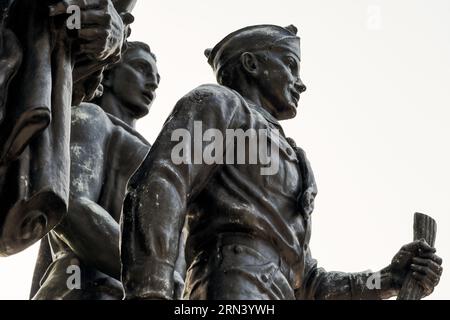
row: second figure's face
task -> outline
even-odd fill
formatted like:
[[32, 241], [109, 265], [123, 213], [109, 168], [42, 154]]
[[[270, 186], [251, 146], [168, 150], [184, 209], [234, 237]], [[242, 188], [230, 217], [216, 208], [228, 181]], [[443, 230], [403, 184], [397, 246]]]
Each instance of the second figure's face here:
[[142, 49], [138, 48], [127, 51], [123, 58], [122, 62], [114, 68], [114, 79], [112, 84], [112, 88], [115, 94], [123, 103], [129, 113], [137, 119], [147, 115], [154, 100], [156, 95], [156, 90], [159, 84], [159, 75], [155, 59], [149, 53]]
[[268, 101], [272, 108], [271, 112], [277, 119], [282, 120], [294, 118], [297, 113], [297, 109], [301, 93], [305, 91], [306, 87], [300, 79], [300, 60], [297, 55], [287, 50], [278, 50], [274, 49], [266, 53], [266, 59], [258, 63], [259, 70], [255, 79], [261, 93], [266, 101]]

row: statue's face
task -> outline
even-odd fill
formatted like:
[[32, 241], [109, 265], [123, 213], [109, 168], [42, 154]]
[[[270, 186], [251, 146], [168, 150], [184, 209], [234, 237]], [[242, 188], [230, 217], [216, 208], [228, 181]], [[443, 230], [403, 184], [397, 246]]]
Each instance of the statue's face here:
[[300, 79], [300, 60], [298, 56], [287, 50], [278, 49], [267, 52], [267, 58], [260, 62], [258, 75], [255, 80], [264, 98], [268, 101], [272, 108], [271, 112], [279, 120], [294, 118], [297, 113], [297, 109], [301, 93], [305, 91], [306, 87]]
[[142, 49], [136, 48], [126, 52], [121, 63], [114, 67], [114, 72], [111, 86], [114, 93], [119, 100], [121, 100], [124, 106], [131, 115], [137, 119], [141, 118], [147, 115], [156, 96], [155, 92], [158, 86], [160, 77], [158, 71], [155, 60], [149, 53]]

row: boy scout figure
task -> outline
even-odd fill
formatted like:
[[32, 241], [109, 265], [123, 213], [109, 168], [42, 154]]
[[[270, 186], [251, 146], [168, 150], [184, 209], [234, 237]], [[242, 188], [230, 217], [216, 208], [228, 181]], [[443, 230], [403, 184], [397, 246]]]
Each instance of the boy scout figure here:
[[[307, 89], [300, 78], [300, 41], [293, 26], [284, 28], [272, 25], [258, 25], [241, 29], [230, 34], [212, 49], [205, 52], [220, 85], [203, 85], [189, 93], [178, 102], [141, 168], [132, 179], [124, 206], [122, 233], [122, 278], [127, 299], [172, 299], [174, 287], [173, 275], [181, 232], [186, 218], [188, 231], [185, 254], [188, 268], [186, 280], [185, 299], [384, 299], [396, 295], [410, 269], [415, 271], [414, 276], [430, 294], [439, 280], [441, 272], [441, 260], [425, 242], [419, 241], [404, 246], [388, 266], [378, 273], [369, 272], [359, 273], [327, 272], [317, 266], [309, 247], [311, 232], [311, 215], [317, 191], [312, 171], [303, 151], [290, 139], [285, 136], [279, 121], [296, 117], [300, 94]], [[266, 132], [268, 137], [266, 149], [275, 145], [278, 151], [270, 154], [270, 163], [279, 165], [272, 174], [262, 174], [268, 162], [252, 164], [233, 161], [227, 156], [231, 148], [238, 150], [236, 144], [224, 139], [215, 150], [224, 156], [212, 162], [193, 160], [191, 155], [206, 153], [208, 146], [202, 141], [199, 153], [197, 140], [201, 137], [223, 137], [240, 129]], [[179, 150], [178, 134], [180, 129], [194, 138], [193, 146], [187, 142], [182, 161], [174, 161], [174, 150]], [[245, 143], [246, 160], [256, 149], [247, 139]], [[378, 276], [380, 286], [372, 287], [365, 285]], [[199, 127], [204, 131], [197, 133]]]

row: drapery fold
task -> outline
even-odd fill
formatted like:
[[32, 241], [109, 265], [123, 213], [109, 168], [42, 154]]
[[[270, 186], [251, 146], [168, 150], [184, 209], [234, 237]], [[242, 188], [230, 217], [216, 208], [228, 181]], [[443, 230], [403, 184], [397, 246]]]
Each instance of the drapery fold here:
[[9, 88], [4, 120], [0, 128], [1, 153], [0, 158], [0, 256], [7, 256], [25, 249], [40, 239], [57, 224], [67, 211], [69, 192], [70, 156], [69, 152], [72, 90], [72, 68], [71, 45], [64, 26], [64, 18], [49, 18], [48, 13], [48, 6], [53, 0], [16, 0], [10, 9], [7, 25], [17, 37], [23, 52], [23, 61]]

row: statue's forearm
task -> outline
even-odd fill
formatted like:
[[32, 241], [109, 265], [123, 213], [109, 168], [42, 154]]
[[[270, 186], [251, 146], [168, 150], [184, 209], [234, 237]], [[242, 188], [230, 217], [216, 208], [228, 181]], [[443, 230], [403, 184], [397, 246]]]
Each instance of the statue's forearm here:
[[338, 300], [342, 299], [349, 300], [372, 300], [387, 299], [396, 295], [397, 291], [392, 286], [391, 276], [388, 267], [378, 272], [369, 272], [371, 271], [356, 273], [332, 272], [324, 272], [319, 274], [320, 280], [314, 295], [315, 299], [324, 300]]
[[185, 193], [179, 190], [183, 183], [170, 183], [166, 176], [162, 168], [160, 176], [153, 175], [148, 181], [144, 181], [137, 190], [132, 191], [125, 200], [124, 209], [121, 257], [123, 265], [122, 278], [127, 299], [172, 299], [174, 295], [174, 275], [176, 259], [178, 255], [178, 247], [182, 224], [184, 220], [187, 201], [180, 196]]
[[103, 272], [117, 279], [120, 279], [120, 263], [119, 240], [120, 230], [119, 225], [111, 216], [111, 215], [100, 206], [94, 202], [84, 198], [80, 198], [71, 200], [68, 214], [55, 231], [58, 235], [75, 253], [79, 257], [86, 263], [94, 266]]
[[392, 279], [391, 274], [389, 268], [385, 268], [377, 272], [368, 272], [356, 273], [350, 274], [350, 280], [352, 292], [352, 300], [371, 300], [388, 299], [398, 294], [397, 290], [392, 286]]

